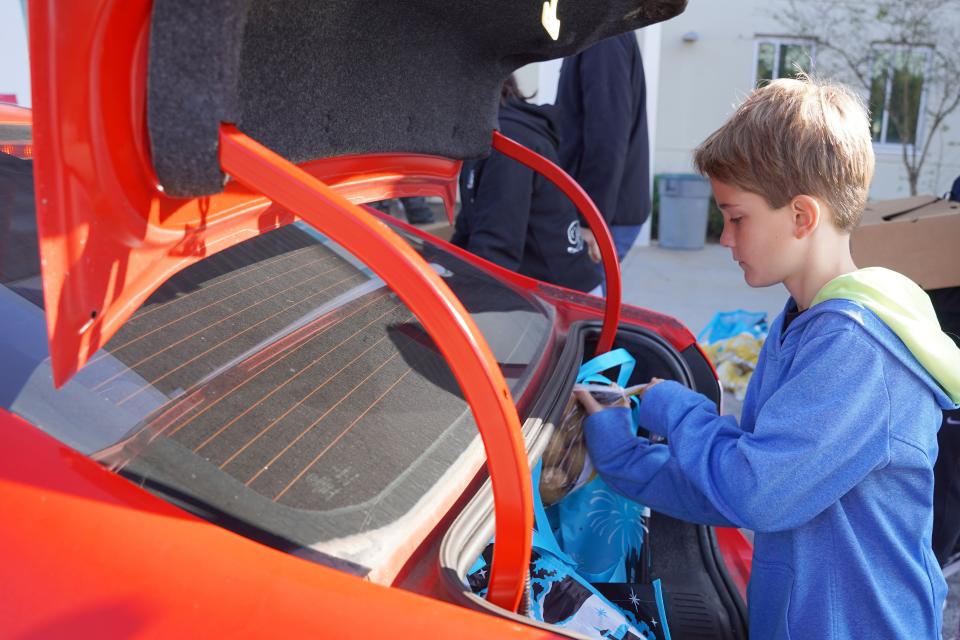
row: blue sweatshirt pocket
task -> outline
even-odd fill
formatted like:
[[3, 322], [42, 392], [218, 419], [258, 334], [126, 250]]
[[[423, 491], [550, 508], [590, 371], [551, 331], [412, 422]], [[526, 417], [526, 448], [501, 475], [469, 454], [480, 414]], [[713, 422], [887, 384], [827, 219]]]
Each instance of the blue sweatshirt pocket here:
[[791, 568], [787, 565], [762, 561], [754, 558], [748, 590], [748, 599], [751, 623], [751, 640], [789, 640], [790, 636], [788, 621], [795, 576]]

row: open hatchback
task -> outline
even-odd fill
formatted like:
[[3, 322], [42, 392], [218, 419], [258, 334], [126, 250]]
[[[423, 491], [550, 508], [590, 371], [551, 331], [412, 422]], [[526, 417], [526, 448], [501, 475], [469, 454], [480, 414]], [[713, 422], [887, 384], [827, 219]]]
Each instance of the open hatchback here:
[[[584, 191], [553, 165], [494, 131], [500, 82], [522, 64], [571, 54], [604, 37], [664, 20], [682, 11], [684, 1], [309, 3], [258, 1], [103, 0], [84, 3], [37, 0], [29, 3], [33, 113], [8, 107], [0, 112], [0, 496], [4, 509], [0, 635], [243, 635], [547, 637], [564, 631], [517, 614], [526, 596], [533, 522], [531, 472], [562, 413], [579, 365], [594, 355], [622, 346], [637, 360], [631, 384], [656, 376], [678, 380], [720, 403], [716, 375], [685, 326], [656, 312], [621, 305], [619, 272], [610, 235]], [[414, 194], [441, 198], [452, 218], [459, 163], [492, 147], [543, 173], [573, 199], [599, 240], [609, 292], [605, 301], [512, 274], [362, 204]], [[746, 638], [744, 598], [750, 551], [740, 532], [687, 524], [656, 513], [650, 517], [646, 576], [661, 578], [673, 638]], [[495, 536], [486, 598], [471, 593], [466, 573]], [[547, 5], [557, 10], [559, 34], [543, 25]]]

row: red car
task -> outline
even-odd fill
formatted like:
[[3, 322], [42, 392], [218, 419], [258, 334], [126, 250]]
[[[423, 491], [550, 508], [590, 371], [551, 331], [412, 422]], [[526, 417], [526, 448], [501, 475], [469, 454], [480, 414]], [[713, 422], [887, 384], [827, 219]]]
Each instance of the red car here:
[[[438, 102], [448, 90], [443, 64], [464, 52], [458, 68], [476, 68], [491, 96], [505, 72], [530, 59], [564, 56], [600, 37], [670, 17], [684, 8], [682, 1], [559, 4], [560, 27], [508, 37], [507, 26], [529, 14], [540, 20], [540, 7], [416, 3], [393, 9], [359, 3], [291, 9], [269, 2], [204, 4], [138, 0], [67, 3], [43, 0], [29, 3], [33, 112], [0, 106], [0, 502], [5, 516], [0, 533], [0, 635], [14, 637], [270, 635], [548, 637], [563, 631], [517, 614], [527, 579], [532, 521], [531, 471], [564, 406], [579, 364], [597, 352], [623, 346], [638, 359], [633, 379], [672, 378], [721, 400], [715, 373], [688, 330], [669, 316], [620, 304], [619, 276], [609, 235], [584, 192], [556, 167], [486, 128], [496, 101], [464, 116]], [[448, 142], [435, 123], [462, 141], [485, 135], [494, 147], [541, 171], [576, 201], [601, 242], [608, 285], [607, 301], [541, 283], [499, 268], [360, 204], [402, 195], [442, 196], [451, 212], [460, 161], [438, 154]], [[654, 513], [649, 523], [649, 575], [662, 579], [673, 638], [746, 638], [745, 594], [750, 548], [739, 532], [692, 525]], [[353, 59], [375, 60], [363, 73], [383, 74], [371, 50], [427, 32], [439, 26], [484, 32], [479, 47], [449, 33], [436, 56], [400, 55], [400, 64], [442, 59], [437, 77], [405, 76], [419, 97], [349, 110], [302, 119], [333, 92], [313, 94], [281, 116], [262, 117], [278, 98], [276, 82], [364, 87], [348, 73]], [[487, 600], [470, 593], [465, 572], [496, 534]], [[333, 81], [302, 62], [321, 55], [347, 76]], [[401, 153], [403, 122], [435, 146], [406, 142], [413, 153]], [[480, 27], [462, 12], [491, 9], [491, 25]], [[363, 31], [386, 38], [346, 50]], [[307, 132], [282, 129], [293, 120], [317, 123]], [[485, 57], [505, 46], [497, 65]], [[380, 120], [390, 133], [369, 131]], [[418, 120], [425, 99], [431, 116]]]

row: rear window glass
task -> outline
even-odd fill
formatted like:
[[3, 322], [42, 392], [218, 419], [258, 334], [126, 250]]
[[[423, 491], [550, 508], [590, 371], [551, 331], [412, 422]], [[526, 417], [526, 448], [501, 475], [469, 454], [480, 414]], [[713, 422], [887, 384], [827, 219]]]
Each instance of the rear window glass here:
[[[59, 390], [52, 389], [37, 266], [5, 270], [0, 291], [0, 358], [13, 365], [0, 374], [0, 403], [45, 431], [167, 497], [228, 526], [251, 528], [292, 547], [313, 549], [355, 564], [361, 574], [377, 562], [349, 539], [356, 535], [408, 525], [417, 505], [429, 504], [465, 480], [451, 477], [461, 472], [473, 475], [483, 456], [474, 421], [448, 366], [412, 312], [370, 270], [309, 226], [298, 223], [246, 241], [186, 269], [160, 288], [76, 377]], [[552, 310], [442, 250], [407, 238], [462, 300], [488, 341], [515, 397], [522, 394], [549, 341]], [[2, 223], [19, 231], [0, 237], [5, 255], [8, 241], [37, 248], [29, 183], [29, 161], [0, 158], [0, 185], [12, 185], [18, 196], [0, 208]], [[26, 205], [6, 206], [22, 197]]]

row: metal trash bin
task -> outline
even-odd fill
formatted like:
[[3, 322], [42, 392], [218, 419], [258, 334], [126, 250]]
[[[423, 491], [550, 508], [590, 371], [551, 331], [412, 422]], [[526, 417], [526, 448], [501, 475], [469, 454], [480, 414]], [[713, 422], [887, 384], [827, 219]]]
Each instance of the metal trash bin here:
[[708, 179], [695, 174], [661, 174], [658, 179], [659, 205], [659, 243], [661, 247], [673, 249], [702, 249], [705, 244], [711, 188]]

